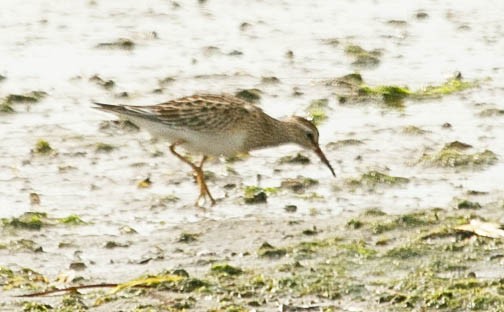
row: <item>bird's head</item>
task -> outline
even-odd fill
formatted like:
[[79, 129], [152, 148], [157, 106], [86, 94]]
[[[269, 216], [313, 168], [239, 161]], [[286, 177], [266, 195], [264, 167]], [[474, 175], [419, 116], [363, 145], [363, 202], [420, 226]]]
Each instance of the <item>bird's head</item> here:
[[290, 127], [290, 133], [292, 141], [297, 144], [307, 149], [313, 150], [317, 154], [321, 160], [330, 170], [334, 177], [336, 176], [334, 171], [330, 163], [321, 149], [318, 142], [319, 140], [319, 133], [317, 127], [310, 121], [302, 117], [296, 116], [292, 116], [284, 120], [285, 122], [289, 123]]

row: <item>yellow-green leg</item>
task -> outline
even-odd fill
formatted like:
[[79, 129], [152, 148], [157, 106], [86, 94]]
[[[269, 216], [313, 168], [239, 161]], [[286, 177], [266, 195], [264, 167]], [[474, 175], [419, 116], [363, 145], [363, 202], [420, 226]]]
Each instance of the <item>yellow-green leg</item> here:
[[175, 147], [184, 142], [177, 142], [170, 145], [170, 151], [178, 158], [182, 161], [190, 166], [193, 170], [196, 175], [196, 180], [199, 187], [200, 193], [196, 202], [195, 205], [199, 207], [199, 203], [202, 198], [205, 202], [207, 197], [210, 198], [211, 206], [215, 205], [216, 201], [212, 196], [210, 192], [206, 183], [203, 170], [203, 166], [205, 162], [208, 158], [207, 156], [203, 156], [198, 167], [189, 160], [175, 151]]

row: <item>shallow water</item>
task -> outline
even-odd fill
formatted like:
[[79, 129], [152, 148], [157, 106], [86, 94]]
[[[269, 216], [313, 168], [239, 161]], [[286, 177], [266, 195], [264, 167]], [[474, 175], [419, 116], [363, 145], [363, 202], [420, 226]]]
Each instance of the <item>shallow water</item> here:
[[[504, 1], [463, 1], [440, 3], [436, 1], [347, 1], [316, 3], [296, 1], [228, 1], [184, 2], [154, 1], [91, 1], [75, 3], [66, 1], [4, 1], [0, 4], [0, 74], [7, 77], [0, 85], [0, 95], [40, 90], [48, 93], [47, 98], [36, 104], [14, 104], [16, 114], [0, 114], [0, 218], [12, 217], [34, 209], [58, 217], [76, 214], [93, 224], [77, 228], [52, 228], [44, 235], [61, 235], [75, 239], [81, 236], [118, 235], [120, 225], [131, 225], [143, 236], [161, 231], [168, 226], [204, 220], [253, 217], [270, 218], [290, 218], [283, 208], [286, 204], [297, 204], [296, 218], [313, 215], [324, 218], [377, 207], [389, 213], [436, 207], [450, 208], [471, 189], [489, 193], [480, 200], [488, 202], [501, 200], [504, 181], [504, 116], [478, 117], [484, 108], [502, 108], [504, 70], [502, 64], [504, 49], [502, 16]], [[275, 117], [303, 113], [312, 99], [329, 98], [329, 119], [320, 126], [321, 145], [349, 138], [361, 139], [365, 144], [334, 149], [324, 148], [338, 175], [335, 180], [317, 158], [308, 152], [312, 162], [305, 166], [276, 164], [279, 157], [298, 153], [299, 147], [289, 146], [253, 152], [249, 159], [231, 164], [216, 160], [205, 166], [217, 176], [208, 183], [215, 197], [227, 197], [214, 208], [203, 211], [192, 206], [197, 190], [188, 168], [169, 154], [166, 142], [152, 142], [145, 132], [129, 132], [116, 129], [100, 130], [100, 123], [115, 117], [91, 109], [91, 102], [150, 104], [198, 92], [233, 92], [248, 88], [259, 88], [264, 92], [259, 106]], [[398, 111], [376, 104], [339, 105], [334, 88], [323, 82], [358, 70], [369, 85], [386, 84], [406, 85], [413, 89], [440, 83], [459, 70], [466, 79], [481, 81], [480, 87], [445, 97], [421, 101], [406, 100], [406, 109]], [[457, 140], [473, 145], [475, 151], [493, 150], [500, 160], [491, 167], [465, 170], [431, 167], [417, 163], [425, 151], [436, 152], [445, 144]], [[269, 197], [267, 205], [244, 205], [242, 186], [259, 184], [264, 187], [278, 187], [283, 179], [300, 175], [316, 178], [320, 183], [307, 191], [321, 194], [323, 199], [307, 200], [285, 190]], [[349, 190], [342, 181], [376, 168], [392, 175], [410, 178], [411, 182], [403, 187]], [[344, 51], [346, 44], [357, 44], [367, 49], [383, 49], [381, 64], [374, 68], [356, 68]], [[56, 156], [40, 156], [29, 153], [38, 139], [46, 139], [57, 152]], [[98, 44], [119, 39], [128, 38], [136, 42], [133, 50], [96, 48]], [[109, 91], [88, 80], [94, 75], [114, 80], [116, 86]], [[428, 132], [417, 136], [402, 134], [402, 126], [415, 125]], [[95, 145], [99, 141], [119, 147], [109, 153], [95, 153]], [[40, 194], [42, 204], [34, 207], [28, 202], [31, 191]], [[165, 77], [176, 78], [159, 93], [153, 92]], [[139, 189], [136, 184], [148, 176], [153, 183], [149, 189]], [[281, 81], [277, 84], [261, 84], [261, 77], [275, 76]], [[174, 203], [163, 203], [161, 198], [174, 194], [181, 199]], [[48, 243], [43, 250], [58, 253], [57, 245]], [[405, 20], [405, 26], [392, 26], [388, 20]], [[429, 17], [420, 21], [414, 15], [421, 10]], [[97, 275], [108, 271], [97, 265], [92, 268]], [[327, 45], [326, 39], [339, 39], [338, 46]], [[238, 184], [236, 189], [226, 190], [222, 187], [228, 183]], [[99, 249], [88, 253], [89, 258], [98, 257]], [[304, 93], [300, 96], [292, 96], [294, 87]], [[34, 265], [28, 257], [19, 264]], [[293, 60], [284, 56], [289, 50], [294, 53]], [[451, 129], [441, 128], [446, 121], [453, 125]], [[122, 92], [128, 92], [129, 98], [116, 97]], [[241, 51], [242, 55], [227, 55], [234, 50]], [[229, 173], [226, 166], [231, 166], [238, 174]], [[57, 264], [48, 271], [59, 270]], [[160, 150], [163, 156], [152, 156]]]

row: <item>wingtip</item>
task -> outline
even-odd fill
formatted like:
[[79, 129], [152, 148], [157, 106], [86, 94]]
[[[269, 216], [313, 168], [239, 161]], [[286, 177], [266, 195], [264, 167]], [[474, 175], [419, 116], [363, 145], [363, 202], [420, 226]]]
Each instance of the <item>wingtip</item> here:
[[93, 104], [101, 107], [106, 106], [112, 106], [114, 105], [99, 102], [95, 101], [91, 101]]
[[104, 111], [117, 111], [118, 107], [117, 105], [109, 104], [93, 101], [92, 102], [95, 106], [92, 107], [95, 109], [96, 109]]

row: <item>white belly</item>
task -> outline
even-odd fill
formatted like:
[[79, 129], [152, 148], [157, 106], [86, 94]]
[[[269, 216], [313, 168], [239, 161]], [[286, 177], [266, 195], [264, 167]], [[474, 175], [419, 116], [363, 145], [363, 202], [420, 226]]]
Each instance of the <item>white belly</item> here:
[[188, 151], [210, 156], [220, 156], [218, 155], [232, 156], [243, 151], [243, 145], [245, 138], [245, 132], [240, 130], [232, 132], [209, 132], [189, 130], [177, 130], [168, 128], [168, 126], [141, 118], [136, 118], [128, 116], [129, 120], [141, 128], [149, 131], [152, 136], [173, 143], [180, 141], [186, 142], [179, 145]]

